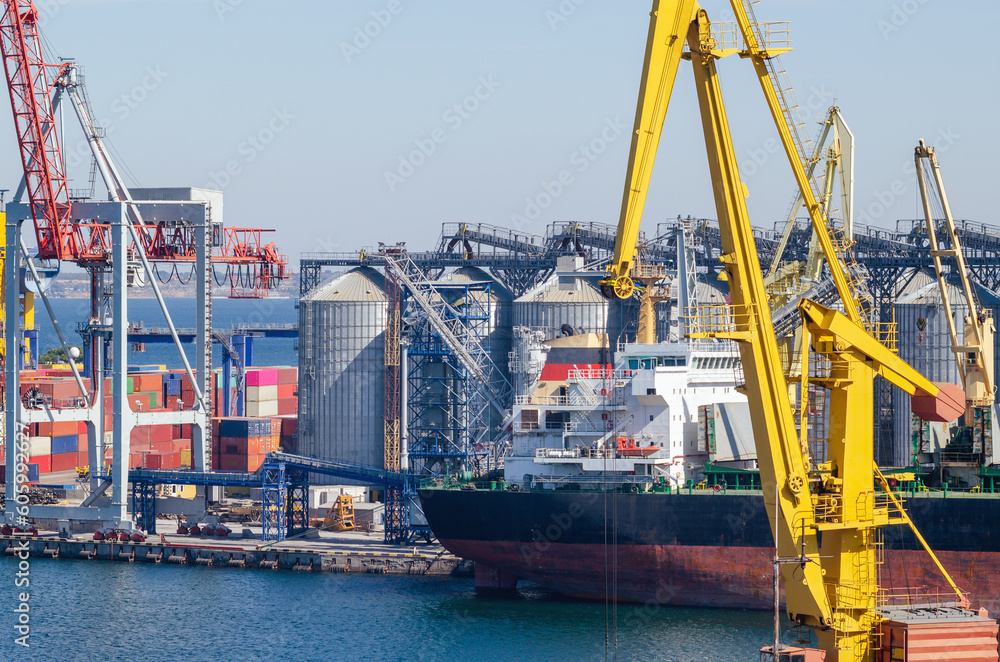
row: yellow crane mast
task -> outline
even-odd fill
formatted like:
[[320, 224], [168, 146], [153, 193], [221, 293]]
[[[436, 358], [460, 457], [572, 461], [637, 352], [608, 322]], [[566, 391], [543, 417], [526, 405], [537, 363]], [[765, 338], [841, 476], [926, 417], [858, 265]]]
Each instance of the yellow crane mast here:
[[[782, 566], [788, 617], [815, 630], [820, 645], [835, 662], [858, 662], [872, 660], [874, 632], [878, 623], [878, 589], [876, 573], [880, 526], [908, 521], [899, 506], [876, 500], [873, 453], [873, 380], [878, 374], [918, 398], [938, 396], [937, 388], [869, 334], [868, 322], [805, 171], [769, 59], [788, 50], [787, 43], [774, 47], [758, 37], [769, 30], [758, 25], [748, 4], [735, 0], [730, 3], [742, 36], [742, 48], [710, 24], [706, 13], [694, 0], [654, 0], [614, 258], [604, 285], [623, 298], [635, 291], [631, 275], [638, 229], [664, 120], [681, 59], [690, 59], [693, 68], [723, 249], [720, 259], [728, 279], [732, 302], [722, 325], [718, 309], [689, 323], [688, 337], [729, 339], [738, 342], [750, 408], [766, 508], [777, 537], [778, 556], [801, 561]], [[746, 206], [747, 190], [739, 173], [715, 62], [734, 53], [752, 61], [846, 314], [804, 299], [799, 305], [805, 328], [802, 350], [802, 393], [807, 393], [809, 345], [830, 365], [813, 383], [830, 390], [830, 411], [826, 461], [813, 467], [804, 441], [806, 422], [796, 420], [769, 311], [767, 295]]]

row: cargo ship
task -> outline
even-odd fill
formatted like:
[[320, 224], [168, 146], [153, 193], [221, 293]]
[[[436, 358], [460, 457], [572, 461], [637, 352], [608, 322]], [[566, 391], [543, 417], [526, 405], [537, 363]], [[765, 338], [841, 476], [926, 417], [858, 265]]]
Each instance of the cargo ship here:
[[[771, 608], [773, 540], [757, 473], [748, 406], [739, 390], [739, 356], [730, 342], [697, 341], [623, 345], [610, 363], [605, 336], [585, 334], [545, 342], [529, 394], [518, 396], [508, 423], [511, 441], [503, 472], [475, 482], [439, 479], [418, 490], [424, 514], [438, 540], [453, 554], [475, 561], [478, 589], [512, 591], [522, 579], [573, 597], [602, 600], [613, 594], [620, 601], [652, 604], [761, 609]], [[898, 473], [893, 482], [915, 523], [957, 583], [970, 593], [974, 607], [1000, 608], [1000, 535], [991, 523], [1000, 521], [1000, 499], [993, 494], [927, 489], [912, 471]], [[890, 594], [918, 590], [928, 599], [949, 599], [947, 585], [908, 527], [885, 527], [879, 585]]]

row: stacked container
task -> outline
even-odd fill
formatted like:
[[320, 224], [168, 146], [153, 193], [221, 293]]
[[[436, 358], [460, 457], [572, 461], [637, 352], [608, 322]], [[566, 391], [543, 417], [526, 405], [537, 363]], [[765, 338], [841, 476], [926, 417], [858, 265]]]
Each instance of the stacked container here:
[[[256, 444], [256, 453], [246, 453], [246, 466], [274, 449], [285, 439], [292, 441], [292, 450], [297, 439], [297, 427], [293, 425], [283, 435], [284, 424], [276, 417], [280, 415], [295, 417], [297, 413], [297, 368], [252, 368], [248, 370], [248, 415], [264, 417], [268, 433], [255, 435], [266, 440]], [[29, 461], [42, 474], [74, 470], [90, 466], [85, 422], [45, 422], [28, 425]], [[162, 365], [130, 366], [125, 388], [129, 408], [136, 411], [174, 411], [192, 406], [195, 401], [194, 389], [186, 373], [167, 369]], [[170, 469], [192, 467], [192, 425], [152, 425], [133, 427], [129, 451], [129, 463], [131, 468]], [[52, 407], [82, 407], [85, 401], [68, 366], [56, 366], [39, 370], [21, 371], [21, 393], [24, 400]], [[113, 426], [113, 397], [115, 386], [109, 377], [104, 384], [104, 443], [108, 444]], [[221, 371], [215, 370], [213, 401], [213, 414], [221, 415], [222, 391]], [[103, 462], [110, 462], [109, 448]]]
[[220, 471], [231, 471], [254, 472], [262, 465], [267, 454], [279, 450], [281, 438], [281, 420], [276, 418], [226, 417], [213, 419], [212, 426], [213, 469]]

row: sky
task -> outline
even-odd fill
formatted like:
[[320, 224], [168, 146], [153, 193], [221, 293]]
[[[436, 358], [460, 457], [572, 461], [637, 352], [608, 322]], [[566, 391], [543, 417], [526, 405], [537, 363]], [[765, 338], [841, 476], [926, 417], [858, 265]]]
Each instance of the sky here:
[[[413, 250], [433, 248], [445, 222], [485, 222], [543, 235], [551, 221], [618, 222], [651, 0], [511, 0], [501, 3], [435, 0], [38, 0], [51, 59], [70, 56], [83, 66], [91, 102], [123, 166], [141, 186], [196, 186], [224, 190], [226, 225], [276, 228], [274, 239], [295, 265], [304, 251], [349, 251], [402, 240]], [[759, 20], [790, 20], [794, 50], [781, 58], [814, 132], [827, 107], [836, 101], [856, 137], [855, 212], [857, 222], [884, 227], [919, 214], [912, 151], [920, 137], [936, 147], [955, 217], [996, 223], [993, 184], [1000, 174], [993, 152], [999, 134], [992, 113], [1000, 104], [992, 29], [1000, 17], [1000, 4], [981, 0], [962, 3], [962, 10], [943, 0], [763, 0], [756, 8]], [[785, 216], [794, 193], [793, 180], [750, 63], [731, 56], [718, 65], [753, 224], [769, 228]], [[642, 225], [648, 234], [662, 221], [680, 215], [716, 217], [690, 67], [683, 62], [662, 137]], [[15, 189], [22, 173], [10, 111], [0, 114], [0, 188]], [[82, 135], [66, 116], [71, 188], [86, 188], [90, 157], [78, 148]], [[702, 5], [716, 21], [732, 15], [728, 3], [705, 0]]]

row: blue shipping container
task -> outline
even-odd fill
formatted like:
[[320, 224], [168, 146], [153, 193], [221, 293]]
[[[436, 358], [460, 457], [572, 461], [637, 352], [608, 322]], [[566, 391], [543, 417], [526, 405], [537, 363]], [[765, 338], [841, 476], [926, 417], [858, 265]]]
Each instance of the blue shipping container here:
[[78, 435], [65, 435], [52, 438], [51, 453], [54, 454], [75, 453], [78, 449]]
[[29, 482], [35, 483], [39, 481], [39, 464], [27, 464], [28, 469], [27, 472]]
[[171, 396], [181, 396], [181, 381], [172, 379], [164, 382], [166, 393], [166, 395]]

